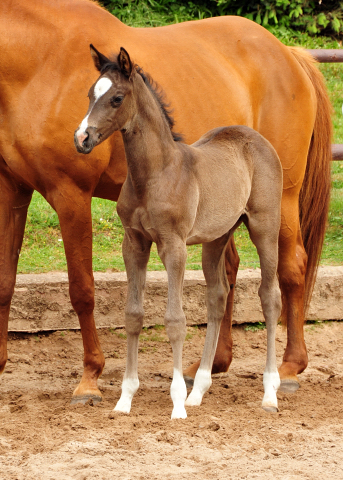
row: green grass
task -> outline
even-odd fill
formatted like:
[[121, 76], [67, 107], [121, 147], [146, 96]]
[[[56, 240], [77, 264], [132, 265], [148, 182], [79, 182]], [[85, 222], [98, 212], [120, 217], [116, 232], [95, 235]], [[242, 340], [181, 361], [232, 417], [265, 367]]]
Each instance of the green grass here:
[[332, 180], [331, 201], [330, 206], [328, 226], [324, 243], [322, 255], [321, 264], [332, 265], [343, 265], [343, 161], [339, 162], [333, 162], [332, 171]]
[[246, 331], [257, 332], [255, 331], [263, 330], [266, 328], [266, 324], [263, 322], [258, 322], [256, 323], [249, 323], [245, 324], [244, 329]]
[[[34, 273], [52, 271], [67, 271], [62, 238], [57, 215], [41, 196], [35, 191], [29, 210], [24, 242], [19, 261], [18, 273]], [[125, 270], [121, 252], [123, 230], [113, 202], [95, 198], [92, 201], [93, 231], [93, 255], [94, 271], [121, 271]], [[127, 24], [140, 27], [165, 25], [169, 23], [205, 17], [207, 12], [201, 9], [190, 3], [187, 8], [176, 4], [171, 10], [153, 9], [155, 1], [143, 2], [137, 1], [129, 3], [123, 1], [122, 8], [115, 12]], [[332, 195], [328, 227], [321, 263], [328, 265], [343, 264], [343, 162], [332, 162], [333, 181]], [[324, 75], [333, 107], [334, 143], [343, 143], [343, 117], [342, 112], [343, 64], [322, 64], [320, 67]], [[271, 30], [284, 44], [302, 46], [306, 48], [342, 48], [341, 43], [334, 39], [323, 37], [311, 37], [307, 34], [302, 34], [280, 28]], [[257, 253], [249, 238], [246, 228], [242, 225], [235, 234], [236, 245], [241, 259], [240, 268], [255, 268], [259, 266]], [[190, 246], [188, 252], [187, 269], [201, 269], [201, 246]], [[164, 268], [159, 258], [154, 244], [147, 269], [152, 270], [160, 270]]]

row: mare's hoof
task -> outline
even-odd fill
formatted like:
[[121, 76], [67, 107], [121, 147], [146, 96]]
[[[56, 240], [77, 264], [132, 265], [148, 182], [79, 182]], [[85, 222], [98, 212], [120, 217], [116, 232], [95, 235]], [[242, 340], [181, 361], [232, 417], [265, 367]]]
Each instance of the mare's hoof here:
[[278, 412], [278, 408], [277, 407], [269, 406], [262, 406], [263, 410], [269, 413], [276, 413]]
[[184, 380], [186, 384], [186, 387], [189, 388], [193, 388], [194, 383], [194, 379], [192, 377], [185, 375], [184, 376]]
[[92, 405], [96, 405], [102, 401], [102, 397], [97, 395], [91, 394], [87, 394], [83, 395], [77, 395], [72, 397], [70, 404], [73, 405], [77, 404], [81, 404], [85, 405], [88, 402], [94, 404]]
[[286, 380], [281, 380], [281, 385], [280, 383], [279, 391], [286, 393], [294, 393], [298, 390], [300, 386], [298, 382], [294, 380], [290, 380], [284, 379]]

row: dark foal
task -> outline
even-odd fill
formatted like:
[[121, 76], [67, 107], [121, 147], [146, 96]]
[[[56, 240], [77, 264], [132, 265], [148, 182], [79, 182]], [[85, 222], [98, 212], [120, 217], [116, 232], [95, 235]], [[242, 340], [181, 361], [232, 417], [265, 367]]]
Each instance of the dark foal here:
[[[225, 248], [235, 229], [244, 221], [259, 254], [262, 278], [259, 294], [267, 327], [267, 357], [263, 380], [264, 387], [263, 408], [274, 412], [277, 408], [276, 392], [280, 384], [276, 362], [275, 343], [276, 324], [281, 312], [281, 297], [277, 279], [278, 251], [282, 188], [282, 168], [274, 147], [258, 133], [245, 126], [222, 127], [209, 131], [191, 146], [175, 141], [166, 115], [145, 76], [131, 61], [127, 52], [122, 48], [116, 62], [112, 62], [91, 46], [92, 58], [101, 75], [89, 91], [90, 105], [86, 116], [75, 133], [75, 144], [79, 152], [87, 153], [117, 130], [122, 132], [128, 166], [128, 174], [119, 197], [117, 209], [125, 230], [123, 253], [128, 279], [128, 293], [125, 317], [127, 336], [127, 362], [121, 396], [115, 408], [116, 411], [129, 413], [133, 396], [139, 385], [137, 372], [138, 360], [138, 340], [143, 322], [143, 295], [151, 244], [155, 241], [161, 259], [168, 273], [168, 299], [165, 321], [173, 352], [174, 370], [171, 392], [174, 407], [171, 418], [186, 418], [185, 405], [200, 405], [203, 396], [211, 384], [211, 371], [217, 344], [221, 320], [224, 314], [229, 287], [225, 270]], [[203, 243], [202, 265], [207, 285], [208, 328], [201, 363], [195, 378], [194, 386], [188, 398], [182, 371], [182, 351], [186, 330], [186, 322], [182, 307], [182, 289], [187, 252], [186, 245]]]

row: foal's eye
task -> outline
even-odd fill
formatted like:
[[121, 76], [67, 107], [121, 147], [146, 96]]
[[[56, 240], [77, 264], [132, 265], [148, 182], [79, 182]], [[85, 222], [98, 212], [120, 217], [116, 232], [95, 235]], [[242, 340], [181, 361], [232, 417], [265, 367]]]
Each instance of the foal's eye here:
[[125, 96], [114, 96], [116, 97], [112, 97], [110, 101], [112, 107], [115, 108], [120, 106], [123, 101], [124, 97]]

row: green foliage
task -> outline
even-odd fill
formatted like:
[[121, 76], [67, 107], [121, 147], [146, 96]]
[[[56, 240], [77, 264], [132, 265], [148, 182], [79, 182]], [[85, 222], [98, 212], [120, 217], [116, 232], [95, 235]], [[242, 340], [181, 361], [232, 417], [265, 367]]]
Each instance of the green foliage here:
[[182, 3], [183, 2], [172, 0], [119, 0], [103, 0], [102, 3], [105, 8], [127, 25], [131, 26], [140, 27], [151, 26], [155, 27], [164, 25], [168, 23], [177, 23], [196, 19], [200, 19], [212, 16], [211, 9], [206, 6], [206, 1], [200, 2], [195, 0], [195, 4], [191, 1]]
[[172, 22], [175, 23], [188, 20], [223, 15], [241, 15], [268, 28], [275, 26], [290, 28], [301, 31], [305, 31], [313, 35], [321, 33], [339, 35], [343, 34], [343, 1], [328, 0], [324, 2], [316, 0], [262, 0], [255, 2], [248, 0], [196, 0], [185, 2], [170, 0], [103, 0], [103, 5], [113, 14], [128, 25], [139, 26], [157, 26]]
[[332, 34], [343, 34], [343, 2], [339, 2], [331, 0], [325, 2], [310, 0], [261, 0], [257, 2], [253, 2], [249, 0], [210, 0], [215, 6], [213, 13], [218, 15], [231, 14], [244, 16], [266, 27], [274, 26], [276, 25], [308, 32], [311, 34], [316, 34], [325, 32]]

